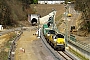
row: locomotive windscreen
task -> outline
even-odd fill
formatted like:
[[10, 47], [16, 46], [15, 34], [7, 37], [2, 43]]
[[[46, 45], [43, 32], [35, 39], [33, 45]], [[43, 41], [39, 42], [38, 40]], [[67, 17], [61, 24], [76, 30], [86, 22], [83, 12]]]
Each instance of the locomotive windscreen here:
[[64, 38], [64, 36], [60, 34], [57, 34], [56, 37], [59, 38]]
[[47, 33], [51, 34], [55, 34], [55, 31], [53, 30], [49, 30], [49, 32]]

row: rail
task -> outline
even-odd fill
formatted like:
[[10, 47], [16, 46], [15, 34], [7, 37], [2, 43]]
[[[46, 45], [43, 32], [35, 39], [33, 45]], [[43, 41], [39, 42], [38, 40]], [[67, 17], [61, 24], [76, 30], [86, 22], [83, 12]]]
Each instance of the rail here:
[[[71, 35], [73, 36], [68, 36], [68, 38], [69, 40], [67, 41], [77, 46], [87, 52], [90, 53], [90, 44], [87, 44], [81, 41], [76, 39], [75, 36]], [[59, 32], [64, 35], [66, 34]], [[58, 29], [57, 28], [57, 30], [58, 30]]]
[[[42, 31], [41, 31], [41, 38], [45, 46], [47, 47], [49, 50], [54, 55], [57, 60], [62, 60], [65, 57], [66, 54], [70, 59], [69, 60], [78, 60], [68, 52], [67, 51], [56, 51], [50, 47], [50, 45], [48, 46], [47, 42], [46, 42], [45, 37], [43, 35]], [[60, 54], [60, 52], [63, 52], [65, 55], [63, 55], [62, 57], [59, 55], [58, 54]], [[67, 56], [65, 60], [67, 60]], [[42, 29], [41, 29], [42, 30]], [[61, 53], [62, 54], [62, 53]], [[58, 55], [58, 56], [57, 56]], [[59, 56], [59, 57], [58, 56]], [[63, 57], [63, 58], [62, 57]]]
[[75, 45], [89, 53], [90, 53], [90, 45], [89, 45], [78, 40], [74, 41], [70, 40], [67, 42], [69, 42]]
[[66, 53], [68, 52], [62, 51], [57, 51], [59, 55], [63, 57], [63, 60], [75, 60], [72, 56], [68, 56], [71, 55]]
[[[87, 44], [81, 41], [76, 39], [75, 36], [71, 35], [73, 36], [69, 35], [71, 36], [68, 35], [68, 40], [69, 38], [68, 43], [70, 47], [74, 47], [74, 50], [79, 53], [83, 56], [90, 59], [90, 44]], [[66, 35], [64, 33], [61, 34]], [[58, 30], [58, 29], [57, 28], [57, 30]], [[61, 33], [61, 32], [60, 31], [60, 33]]]
[[42, 28], [41, 30], [41, 38], [44, 44], [47, 48], [53, 55], [56, 59], [54, 60], [61, 60], [61, 59], [58, 55], [57, 57], [57, 53], [55, 53], [55, 51], [50, 47], [51, 46], [47, 44], [49, 43], [46, 42], [44, 35], [43, 37]]

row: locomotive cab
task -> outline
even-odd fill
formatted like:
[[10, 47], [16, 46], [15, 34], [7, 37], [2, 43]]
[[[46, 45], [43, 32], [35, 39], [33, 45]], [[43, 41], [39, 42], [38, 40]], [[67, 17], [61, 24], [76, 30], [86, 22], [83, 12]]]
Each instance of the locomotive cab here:
[[57, 33], [53, 30], [49, 30], [47, 33], [47, 36], [50, 36], [51, 34], [55, 34]]
[[57, 33], [53, 30], [49, 30], [46, 35], [46, 38], [49, 43], [52, 43], [50, 41], [52, 40], [52, 36], [56, 34]]
[[58, 50], [62, 50], [65, 51], [65, 40], [63, 35], [59, 34], [58, 34], [54, 36], [53, 35], [53, 40], [52, 44], [53, 42], [54, 49]]

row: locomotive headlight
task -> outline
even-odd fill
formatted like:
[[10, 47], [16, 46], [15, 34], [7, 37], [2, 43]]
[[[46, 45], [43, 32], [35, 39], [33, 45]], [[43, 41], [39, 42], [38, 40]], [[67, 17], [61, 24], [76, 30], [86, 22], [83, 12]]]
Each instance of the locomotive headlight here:
[[55, 43], [57, 40], [58, 39], [54, 39]]
[[50, 36], [50, 34], [47, 34], [47, 36]]

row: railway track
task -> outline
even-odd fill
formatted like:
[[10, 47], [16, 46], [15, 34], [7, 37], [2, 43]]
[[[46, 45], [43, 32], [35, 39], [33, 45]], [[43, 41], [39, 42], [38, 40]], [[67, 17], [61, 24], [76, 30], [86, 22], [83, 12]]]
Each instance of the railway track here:
[[58, 53], [62, 58], [62, 60], [76, 60], [76, 59], [72, 57], [72, 56], [65, 51], [57, 51]]
[[53, 52], [53, 50], [48, 44], [45, 39], [45, 37], [44, 37], [42, 32], [41, 31], [41, 36], [42, 40], [45, 45], [46, 47], [47, 45], [47, 47], [57, 60], [78, 60], [78, 59], [67, 51], [68, 50], [62, 51], [56, 51], [54, 50]]

